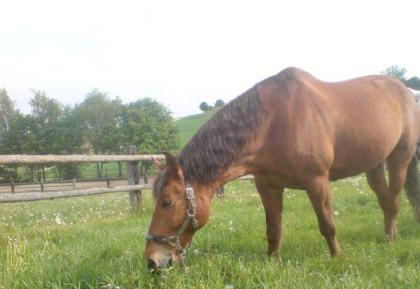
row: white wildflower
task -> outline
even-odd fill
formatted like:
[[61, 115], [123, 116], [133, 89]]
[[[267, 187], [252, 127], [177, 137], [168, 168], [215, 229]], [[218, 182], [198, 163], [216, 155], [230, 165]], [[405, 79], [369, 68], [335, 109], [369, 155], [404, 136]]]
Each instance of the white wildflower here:
[[63, 225], [64, 223], [63, 219], [62, 218], [60, 213], [57, 213], [55, 219], [55, 223], [59, 225]]

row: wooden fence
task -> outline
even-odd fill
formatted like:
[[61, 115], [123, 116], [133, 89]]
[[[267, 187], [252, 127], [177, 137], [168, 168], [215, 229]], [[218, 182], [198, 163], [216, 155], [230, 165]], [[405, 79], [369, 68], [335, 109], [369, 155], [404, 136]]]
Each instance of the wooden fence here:
[[73, 163], [100, 162], [112, 162], [125, 161], [127, 166], [127, 176], [128, 182], [127, 186], [109, 187], [51, 192], [34, 192], [22, 193], [0, 194], [0, 203], [31, 201], [61, 198], [74, 197], [128, 191], [131, 209], [135, 211], [141, 207], [141, 194], [143, 190], [152, 188], [149, 184], [140, 185], [138, 163], [142, 161], [157, 159], [164, 159], [164, 155], [136, 155], [136, 146], [127, 146], [122, 148], [122, 155], [0, 155], [0, 165], [33, 164]]
[[[128, 184], [125, 186], [109, 187], [111, 186], [95, 188], [47, 192], [6, 193], [0, 195], [0, 203], [22, 202], [54, 199], [85, 196], [119, 192], [129, 192], [129, 196], [130, 206], [133, 211], [137, 211], [141, 207], [142, 195], [142, 191], [148, 189], [152, 188], [151, 184], [144, 184], [140, 185], [139, 178], [140, 180], [138, 165], [139, 161], [158, 159], [164, 159], [164, 155], [136, 155], [136, 146], [127, 146], [122, 149], [123, 155], [0, 155], [0, 165], [21, 164], [38, 164], [94, 162], [112, 162], [125, 161], [127, 166], [127, 180]], [[237, 180], [252, 180], [254, 176], [248, 175], [240, 178]], [[218, 195], [223, 193], [223, 188], [218, 191]]]

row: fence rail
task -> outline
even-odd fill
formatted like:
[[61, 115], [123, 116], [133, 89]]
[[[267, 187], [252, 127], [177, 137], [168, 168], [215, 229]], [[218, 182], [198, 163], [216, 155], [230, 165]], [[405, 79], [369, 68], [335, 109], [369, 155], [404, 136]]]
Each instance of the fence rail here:
[[62, 198], [76, 197], [93, 195], [111, 193], [132, 191], [135, 190], [140, 190], [151, 189], [151, 184], [145, 184], [141, 185], [120, 186], [112, 188], [105, 188], [107, 187], [98, 188], [75, 190], [60, 191], [48, 192], [32, 192], [24, 193], [4, 194], [0, 194], [0, 203], [23, 202], [31, 201], [48, 200]]
[[[112, 193], [132, 191], [140, 191], [148, 189], [152, 189], [152, 184], [143, 184], [141, 185], [132, 185], [112, 187], [110, 188], [106, 187], [85, 189], [73, 190], [60, 191], [48, 192], [30, 192], [22, 193], [4, 194], [0, 194], [0, 203], [24, 202], [28, 201], [49, 200], [61, 198], [77, 197], [84, 196]], [[239, 180], [251, 180], [255, 178], [251, 175], [247, 175], [236, 179]]]
[[155, 155], [132, 155], [128, 154], [126, 155], [0, 155], [0, 165], [23, 164], [37, 164], [60, 163], [68, 163], [91, 162], [107, 162], [130, 161], [141, 161], [157, 159], [164, 159], [164, 156], [159, 154]]

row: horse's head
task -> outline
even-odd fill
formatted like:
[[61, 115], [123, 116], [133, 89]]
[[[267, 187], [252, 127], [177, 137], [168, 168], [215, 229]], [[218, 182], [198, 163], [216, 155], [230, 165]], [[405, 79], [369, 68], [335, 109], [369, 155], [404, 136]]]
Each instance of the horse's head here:
[[145, 253], [147, 258], [147, 265], [149, 270], [152, 270], [170, 267], [175, 262], [182, 261], [185, 250], [192, 239], [194, 233], [208, 221], [210, 208], [210, 199], [209, 194], [200, 193], [198, 187], [194, 184], [189, 184], [185, 182], [182, 170], [178, 163], [177, 159], [169, 153], [165, 153], [166, 159], [166, 167], [160, 166], [161, 172], [155, 179], [153, 190], [156, 202], [154, 211], [148, 233], [146, 237], [147, 240]]

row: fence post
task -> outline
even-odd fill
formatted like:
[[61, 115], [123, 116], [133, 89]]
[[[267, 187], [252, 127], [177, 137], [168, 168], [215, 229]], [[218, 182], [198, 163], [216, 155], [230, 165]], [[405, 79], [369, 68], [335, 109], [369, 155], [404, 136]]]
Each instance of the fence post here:
[[73, 177], [72, 183], [73, 189], [73, 190], [76, 189], [76, 177]]
[[108, 174], [108, 170], [106, 168], [105, 171], [105, 175], [106, 181], [106, 185], [109, 189], [111, 187], [110, 184], [110, 179]]
[[44, 181], [41, 177], [40, 184], [41, 193], [42, 192], [46, 191], [45, 190], [44, 185]]
[[15, 186], [14, 179], [12, 176], [10, 179], [11, 188], [11, 192], [14, 193], [15, 193]]
[[118, 177], [121, 178], [122, 178], [122, 171], [121, 162], [119, 161], [117, 162], [118, 166]]
[[[126, 163], [127, 169], [128, 186], [129, 185], [138, 185], [139, 183], [139, 178], [138, 161], [127, 161]], [[129, 191], [129, 196], [130, 206], [132, 211], [138, 211], [141, 206], [142, 199], [141, 192], [140, 190], [131, 190], [133, 191]], [[123, 146], [122, 149], [122, 153], [127, 155], [131, 155], [136, 154], [137, 148], [134, 144], [129, 146]]]
[[147, 184], [148, 182], [148, 166], [147, 161], [143, 161], [144, 169], [144, 183]]
[[218, 198], [223, 198], [224, 196], [224, 186], [219, 187], [216, 191], [216, 194]]

